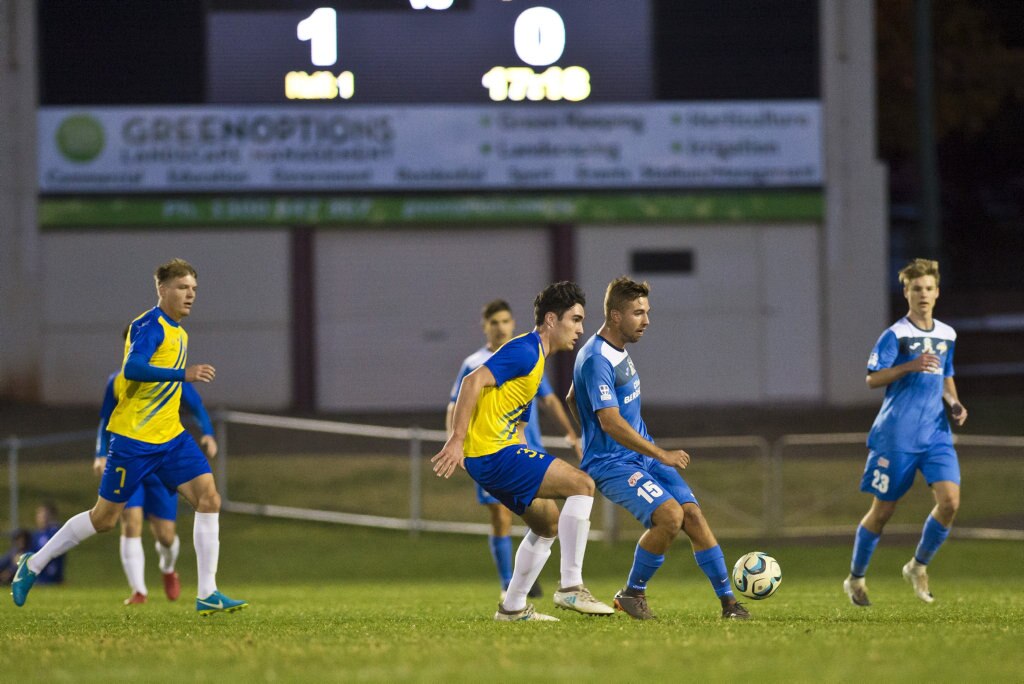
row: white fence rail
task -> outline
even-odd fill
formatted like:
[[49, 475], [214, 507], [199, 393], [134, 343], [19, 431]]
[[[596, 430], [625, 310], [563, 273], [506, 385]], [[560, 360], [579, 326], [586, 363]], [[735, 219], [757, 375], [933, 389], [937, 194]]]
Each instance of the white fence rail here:
[[[424, 444], [442, 444], [447, 436], [445, 432], [414, 427], [404, 428], [286, 417], [235, 411], [219, 411], [216, 416], [220, 454], [216, 461], [217, 477], [224, 510], [245, 514], [406, 530], [415, 535], [423, 531], [486, 535], [490, 529], [488, 524], [426, 519], [423, 514], [423, 496]], [[230, 495], [228, 425], [237, 425], [359, 437], [408, 443], [408, 517], [393, 517], [233, 500]], [[752, 453], [763, 475], [761, 519], [735, 509], [729, 501], [705, 491], [701, 493], [702, 501], [727, 509], [749, 526], [741, 530], [720, 530], [723, 536], [760, 536], [781, 537], [850, 535], [855, 524], [788, 526], [784, 524], [785, 489], [782, 467], [793, 447], [863, 446], [864, 433], [785, 434], [772, 443], [759, 436], [739, 436], [676, 438], [658, 440], [663, 447], [693, 450], [726, 450]], [[94, 431], [78, 431], [23, 438], [14, 436], [0, 441], [7, 454], [10, 530], [18, 527], [19, 461], [24, 450], [84, 442], [95, 437]], [[953, 439], [957, 445], [1011, 450], [1009, 455], [1024, 458], [1024, 437], [957, 435]], [[1024, 530], [954, 527], [954, 535], [971, 538], [1024, 540]], [[592, 538], [614, 541], [619, 533], [615, 507], [605, 500], [603, 504], [602, 527], [591, 532]], [[918, 526], [889, 525], [890, 532], [917, 532]], [[560, 444], [558, 437], [545, 437], [548, 444]], [[525, 533], [525, 527], [513, 528], [517, 534]], [[553, 451], [564, 451], [567, 447], [556, 447]]]

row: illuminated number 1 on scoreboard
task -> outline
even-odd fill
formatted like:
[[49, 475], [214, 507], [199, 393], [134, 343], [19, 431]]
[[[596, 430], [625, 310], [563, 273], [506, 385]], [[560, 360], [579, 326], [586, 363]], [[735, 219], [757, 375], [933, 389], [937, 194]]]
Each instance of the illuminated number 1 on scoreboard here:
[[[350, 71], [343, 71], [336, 76], [330, 71], [317, 71], [311, 74], [301, 71], [288, 72], [285, 78], [285, 95], [290, 99], [333, 99], [337, 97], [348, 99], [354, 95], [354, 74]], [[310, 42], [311, 61], [314, 66], [333, 66], [338, 60], [337, 13], [334, 8], [322, 7], [317, 9], [309, 16], [298, 23], [296, 33], [298, 40]]]
[[[507, 67], [495, 66], [482, 77], [482, 84], [487, 90], [492, 101], [553, 100], [581, 101], [589, 97], [591, 91], [589, 71], [579, 66], [571, 66], [564, 69], [557, 66], [550, 66], [545, 71], [538, 73], [529, 67]], [[514, 45], [517, 54], [522, 61], [532, 66], [551, 65], [561, 57], [565, 47], [566, 37], [564, 21], [556, 11], [546, 7], [533, 7], [522, 12], [517, 19], [514, 28]]]

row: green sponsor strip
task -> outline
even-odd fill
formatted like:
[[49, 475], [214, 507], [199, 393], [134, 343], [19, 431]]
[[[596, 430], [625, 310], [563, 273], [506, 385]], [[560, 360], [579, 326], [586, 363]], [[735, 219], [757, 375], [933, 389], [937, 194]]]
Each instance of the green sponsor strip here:
[[91, 227], [230, 226], [269, 226], [296, 225], [344, 226], [354, 224], [420, 224], [492, 221], [551, 222], [717, 222], [782, 220], [797, 221], [820, 221], [824, 216], [824, 199], [821, 191], [719, 192], [665, 194], [456, 195], [450, 196], [380, 196], [342, 197], [267, 196], [144, 198], [40, 198], [39, 219], [43, 228]]

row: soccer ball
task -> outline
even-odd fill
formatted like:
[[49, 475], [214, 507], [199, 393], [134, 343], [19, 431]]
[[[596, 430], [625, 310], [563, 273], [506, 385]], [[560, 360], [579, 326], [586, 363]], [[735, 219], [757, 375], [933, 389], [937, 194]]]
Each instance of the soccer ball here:
[[776, 559], [760, 551], [754, 551], [741, 556], [733, 568], [732, 579], [736, 590], [744, 596], [751, 599], [758, 600], [767, 598], [774, 594], [781, 583], [782, 577], [781, 567]]

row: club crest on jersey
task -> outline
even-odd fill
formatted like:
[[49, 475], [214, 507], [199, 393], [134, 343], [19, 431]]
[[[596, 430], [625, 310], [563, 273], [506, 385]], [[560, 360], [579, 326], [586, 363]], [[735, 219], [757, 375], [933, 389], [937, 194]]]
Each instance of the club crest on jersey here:
[[633, 363], [630, 357], [627, 356], [626, 360], [628, 365], [628, 375], [636, 375], [636, 371]]
[[628, 485], [631, 487], [635, 486], [639, 480], [643, 478], [643, 473], [638, 471], [632, 474], [628, 480]]
[[600, 396], [601, 400], [606, 401], [610, 401], [612, 398], [611, 391], [609, 386], [602, 383], [599, 387]]

